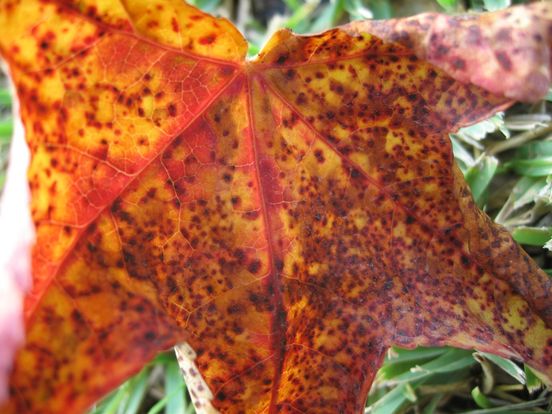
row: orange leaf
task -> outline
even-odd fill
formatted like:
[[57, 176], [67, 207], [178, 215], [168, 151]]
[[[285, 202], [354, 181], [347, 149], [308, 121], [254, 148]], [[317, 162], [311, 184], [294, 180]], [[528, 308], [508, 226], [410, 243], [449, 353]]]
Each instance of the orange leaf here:
[[[10, 65], [21, 103], [21, 112], [32, 156], [29, 177], [37, 239], [33, 252], [33, 290], [26, 302], [26, 345], [18, 354], [11, 380], [12, 396], [2, 413], [78, 413], [137, 370], [157, 352], [179, 343], [179, 357], [201, 412], [332, 413], [362, 412], [366, 394], [386, 349], [393, 344], [406, 347], [448, 344], [518, 358], [552, 377], [552, 314], [550, 281], [500, 227], [478, 210], [453, 159], [447, 133], [508, 106], [511, 101], [485, 82], [479, 83], [496, 94], [460, 81], [417, 57], [409, 47], [381, 41], [357, 24], [311, 36], [296, 36], [285, 30], [276, 33], [255, 61], [245, 61], [246, 41], [227, 20], [213, 18], [178, 0], [9, 0], [0, 4], [0, 50]], [[549, 4], [530, 14], [543, 39], [541, 48], [549, 54]], [[504, 74], [503, 82], [533, 68], [534, 61], [520, 60], [522, 67]], [[452, 75], [464, 81], [478, 75], [470, 60], [468, 73], [452, 70]], [[469, 57], [479, 46], [455, 49], [455, 57]], [[483, 19], [472, 21], [472, 27], [481, 27]], [[451, 71], [448, 62], [435, 62]]]

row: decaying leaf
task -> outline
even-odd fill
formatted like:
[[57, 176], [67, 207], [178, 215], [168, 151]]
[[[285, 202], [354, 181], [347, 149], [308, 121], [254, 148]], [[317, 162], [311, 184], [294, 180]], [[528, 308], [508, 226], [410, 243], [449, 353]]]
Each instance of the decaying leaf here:
[[[406, 347], [448, 344], [520, 359], [552, 377], [552, 329], [551, 282], [503, 230], [476, 208], [459, 170], [454, 165], [447, 132], [483, 118], [511, 104], [508, 98], [459, 81], [418, 57], [408, 46], [380, 41], [357, 25], [300, 38], [287, 31], [277, 32], [255, 61], [245, 61], [246, 41], [227, 20], [213, 18], [177, 0], [7, 0], [0, 5], [0, 51], [11, 67], [32, 157], [29, 175], [32, 214], [38, 238], [33, 253], [33, 290], [26, 301], [26, 345], [18, 354], [11, 380], [11, 398], [1, 412], [77, 413], [137, 370], [158, 351], [183, 342], [178, 354], [203, 412], [242, 413], [359, 413], [385, 350], [392, 344]], [[514, 60], [512, 74], [531, 72], [534, 61]], [[478, 46], [455, 49], [455, 56], [471, 56]], [[549, 20], [539, 26], [549, 50]], [[550, 5], [543, 5], [537, 16], [550, 16]]]
[[550, 3], [545, 2], [538, 2], [524, 7], [517, 7], [493, 13], [472, 15], [450, 16], [434, 13], [427, 13], [409, 18], [380, 21], [366, 20], [351, 23], [344, 28], [354, 33], [369, 32], [385, 40], [398, 42], [416, 51], [417, 56], [443, 69], [451, 76], [460, 81], [473, 83], [493, 93], [517, 100], [526, 101], [536, 101], [546, 94], [552, 80], [550, 44], [552, 40]]

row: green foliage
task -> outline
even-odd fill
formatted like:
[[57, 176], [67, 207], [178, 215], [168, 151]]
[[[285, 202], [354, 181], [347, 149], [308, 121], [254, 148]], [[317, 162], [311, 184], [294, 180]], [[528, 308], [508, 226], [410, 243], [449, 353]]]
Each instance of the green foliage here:
[[511, 5], [511, 0], [484, 0], [483, 2], [486, 9], [490, 11], [494, 11], [502, 9], [507, 7]]
[[458, 6], [458, 1], [456, 0], [436, 0], [438, 4], [442, 6], [447, 12], [451, 12], [455, 10]]
[[135, 376], [123, 384], [114, 392], [107, 397], [99, 404], [90, 411], [90, 414], [137, 414], [139, 411], [146, 393], [151, 367], [148, 366]]

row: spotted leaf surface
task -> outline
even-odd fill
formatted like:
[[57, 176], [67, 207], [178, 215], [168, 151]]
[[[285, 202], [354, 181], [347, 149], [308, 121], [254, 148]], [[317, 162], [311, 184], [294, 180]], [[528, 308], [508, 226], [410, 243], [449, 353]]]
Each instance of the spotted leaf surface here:
[[490, 91], [513, 99], [525, 101], [537, 101], [546, 93], [552, 80], [550, 46], [552, 42], [552, 8], [549, 2], [542, 1], [523, 7], [516, 7], [493, 13], [454, 16], [450, 16], [433, 13], [427, 13], [404, 19], [392, 19], [384, 21], [365, 20], [351, 23], [344, 28], [354, 33], [369, 32], [383, 39], [401, 43], [416, 51], [417, 56], [430, 62], [445, 70], [452, 76], [461, 81], [473, 83]]
[[157, 352], [178, 344], [178, 356], [199, 412], [242, 413], [359, 413], [385, 350], [390, 346], [455, 345], [524, 360], [543, 373], [552, 376], [552, 314], [550, 281], [504, 231], [476, 208], [459, 170], [455, 167], [447, 133], [510, 105], [509, 98], [463, 82], [418, 57], [413, 48], [381, 40], [360, 28], [338, 28], [318, 35], [298, 37], [285, 30], [276, 33], [255, 61], [245, 61], [246, 41], [228, 21], [211, 17], [178, 0], [6, 0], [0, 6], [0, 51], [10, 66], [19, 97], [32, 162], [28, 174], [37, 242], [33, 250], [33, 289], [25, 302], [26, 346], [18, 353], [10, 382], [11, 397], [1, 413], [39, 413], [80, 412], [137, 370]]

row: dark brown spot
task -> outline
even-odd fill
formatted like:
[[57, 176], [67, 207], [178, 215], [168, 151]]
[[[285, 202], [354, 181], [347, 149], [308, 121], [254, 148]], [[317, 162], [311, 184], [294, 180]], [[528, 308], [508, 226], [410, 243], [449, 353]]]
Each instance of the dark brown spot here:
[[282, 54], [284, 55], [280, 55], [276, 61], [277, 64], [281, 65], [285, 63], [289, 56], [286, 54]]
[[495, 52], [495, 57], [496, 55], [497, 60], [503, 69], [507, 71], [511, 71], [512, 69], [512, 64], [511, 60], [507, 54], [503, 51], [498, 51], [500, 52]]
[[172, 104], [169, 104], [167, 108], [168, 112], [171, 117], [175, 117], [177, 113], [176, 105], [171, 103]]
[[261, 263], [258, 259], [254, 260], [248, 265], [248, 271], [254, 274], [255, 274], [259, 271], [261, 267]]
[[461, 58], [458, 58], [458, 57], [454, 59], [452, 63], [454, 68], [458, 70], [462, 70], [465, 69], [466, 65], [465, 61]]
[[318, 149], [314, 151], [314, 154], [316, 158], [319, 163], [324, 163], [325, 159], [323, 153], [320, 149]]

